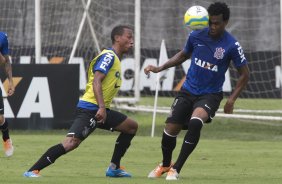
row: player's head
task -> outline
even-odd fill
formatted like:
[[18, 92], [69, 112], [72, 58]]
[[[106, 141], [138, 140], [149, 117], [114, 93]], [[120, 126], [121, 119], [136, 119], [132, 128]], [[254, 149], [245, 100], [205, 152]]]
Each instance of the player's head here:
[[131, 27], [124, 25], [120, 25], [115, 27], [114, 27], [111, 33], [111, 36], [112, 44], [118, 46], [121, 50], [123, 52], [127, 52], [132, 48], [134, 43], [133, 36], [133, 29]]
[[209, 19], [209, 24], [210, 30], [209, 34], [213, 37], [217, 37], [221, 35], [224, 31], [227, 24], [229, 20], [230, 14], [230, 10], [226, 3], [220, 2], [215, 2], [208, 7]]

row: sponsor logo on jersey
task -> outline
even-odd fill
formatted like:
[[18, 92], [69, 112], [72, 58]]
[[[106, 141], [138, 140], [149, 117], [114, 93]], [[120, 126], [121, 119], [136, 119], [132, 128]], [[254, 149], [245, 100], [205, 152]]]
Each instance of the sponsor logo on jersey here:
[[109, 65], [113, 59], [114, 58], [114, 54], [109, 52], [110, 53], [106, 53], [105, 57], [104, 57], [102, 62], [100, 66], [100, 68], [104, 70], [105, 71], [106, 71], [106, 67], [109, 66]]
[[212, 64], [210, 63], [197, 58], [195, 58], [195, 64], [203, 68], [216, 72], [218, 71], [218, 66], [214, 64]]
[[245, 61], [246, 59], [244, 55], [243, 49], [242, 48], [239, 43], [240, 42], [237, 42], [234, 44], [238, 46], [237, 49], [241, 59], [241, 63]]
[[116, 83], [114, 87], [117, 88], [121, 88], [119, 87], [121, 86]]

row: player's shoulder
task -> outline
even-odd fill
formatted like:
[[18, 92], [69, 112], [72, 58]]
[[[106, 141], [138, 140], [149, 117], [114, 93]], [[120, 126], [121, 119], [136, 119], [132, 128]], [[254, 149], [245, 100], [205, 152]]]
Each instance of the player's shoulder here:
[[233, 49], [237, 50], [239, 46], [240, 47], [241, 47], [239, 42], [238, 42], [237, 38], [227, 31], [225, 31], [224, 37], [224, 41], [225, 45], [231, 48], [232, 49]]
[[204, 40], [207, 39], [208, 35], [208, 31], [207, 28], [203, 28], [205, 29], [194, 30], [189, 34], [189, 38], [188, 36], [190, 42], [196, 42], [200, 40]]
[[111, 48], [106, 48], [102, 50], [101, 54], [103, 55], [107, 54], [116, 55], [114, 50], [112, 49], [114, 48], [109, 47]]
[[6, 32], [4, 32], [0, 31], [0, 36], [3, 37], [7, 37], [8, 36]]
[[231, 43], [236, 43], [237, 41], [236, 37], [231, 34], [230, 32], [226, 31], [225, 30], [224, 36], [227, 41]]
[[103, 50], [102, 51], [99, 55], [98, 60], [102, 60], [103, 62], [103, 60], [108, 61], [114, 61], [114, 60], [116, 56], [115, 52], [110, 48], [107, 48]]
[[0, 32], [0, 40], [1, 44], [8, 43], [8, 37], [6, 32]]
[[198, 37], [202, 35], [207, 35], [208, 33], [208, 28], [204, 28], [202, 29], [194, 30], [189, 34], [191, 35], [189, 36]]
[[109, 48], [105, 49], [104, 49], [101, 54], [102, 56], [115, 57], [116, 55], [116, 54], [113, 49]]

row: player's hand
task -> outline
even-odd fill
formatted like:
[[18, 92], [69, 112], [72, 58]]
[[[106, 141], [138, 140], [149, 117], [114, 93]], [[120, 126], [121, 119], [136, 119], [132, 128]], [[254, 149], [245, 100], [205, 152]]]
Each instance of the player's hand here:
[[159, 72], [158, 67], [152, 65], [148, 65], [148, 66], [144, 68], [144, 72], [147, 76], [148, 75], [150, 74], [150, 72], [157, 73]]
[[106, 120], [107, 116], [106, 112], [106, 108], [104, 106], [103, 108], [99, 108], [95, 116], [95, 120], [96, 119], [98, 123], [104, 123]]
[[224, 113], [228, 114], [232, 114], [233, 112], [234, 106], [234, 102], [233, 101], [227, 100], [227, 101], [224, 107]]
[[8, 96], [12, 96], [14, 94], [15, 90], [15, 89], [14, 85], [10, 83], [8, 89], [8, 93], [7, 91]]

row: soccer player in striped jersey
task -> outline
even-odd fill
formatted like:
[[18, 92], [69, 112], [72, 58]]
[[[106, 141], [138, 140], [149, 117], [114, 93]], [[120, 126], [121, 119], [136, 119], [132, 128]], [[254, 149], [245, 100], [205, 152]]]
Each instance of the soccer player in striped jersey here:
[[[13, 84], [12, 75], [12, 70], [9, 53], [9, 47], [8, 49], [9, 44], [8, 41], [7, 34], [3, 32], [0, 32], [0, 66], [4, 66], [5, 70], [8, 80], [8, 84], [7, 95], [10, 96], [14, 94], [15, 88]], [[0, 96], [1, 94], [0, 101], [0, 128], [2, 132], [3, 145], [5, 154], [8, 157], [13, 155], [14, 149], [12, 142], [9, 135], [9, 130], [8, 121], [5, 119], [4, 114], [4, 110], [3, 95], [1, 89], [0, 91]]]
[[83, 96], [78, 103], [76, 116], [72, 125], [65, 139], [62, 143], [50, 147], [32, 167], [28, 171], [24, 173], [24, 177], [39, 177], [39, 171], [54, 163], [56, 159], [78, 147], [83, 140], [84, 140], [97, 128], [113, 131], [119, 131], [120, 133], [117, 139], [110, 164], [106, 171], [106, 176], [111, 177], [131, 177], [131, 175], [120, 166], [120, 162], [126, 151], [129, 148], [131, 141], [135, 135], [138, 128], [138, 123], [121, 113], [110, 109], [110, 105], [114, 97], [118, 91], [121, 85], [121, 59], [123, 55], [132, 49], [134, 41], [133, 40], [133, 32], [130, 27], [121, 25], [114, 28], [111, 33], [112, 47], [105, 49], [96, 57], [91, 61], [88, 70], [88, 81], [85, 92]]
[[[149, 173], [148, 178], [156, 178], [167, 172], [166, 180], [177, 180], [180, 172], [185, 162], [197, 145], [200, 138], [200, 133], [204, 123], [208, 123], [212, 121], [223, 97], [222, 89], [225, 78], [225, 74], [231, 61], [237, 69], [239, 74], [239, 78], [233, 91], [227, 100], [224, 109], [224, 113], [232, 113], [235, 101], [247, 84], [249, 77], [249, 71], [243, 50], [238, 41], [228, 32], [225, 29], [229, 19], [230, 13], [229, 7], [225, 3], [217, 2], [210, 5], [208, 9], [209, 17], [209, 27], [191, 32], [184, 48], [160, 67], [149, 65], [143, 70], [147, 75], [151, 72], [157, 73], [171, 67], [179, 65], [191, 57], [191, 65], [187, 73], [186, 79], [182, 86], [171, 107], [171, 113], [167, 118], [161, 142], [163, 158], [162, 163]], [[172, 154], [176, 144], [176, 137], [182, 129], [188, 129], [183, 141], [181, 149], [178, 158], [174, 164], [172, 162]]]

